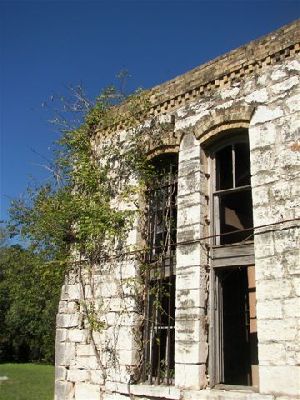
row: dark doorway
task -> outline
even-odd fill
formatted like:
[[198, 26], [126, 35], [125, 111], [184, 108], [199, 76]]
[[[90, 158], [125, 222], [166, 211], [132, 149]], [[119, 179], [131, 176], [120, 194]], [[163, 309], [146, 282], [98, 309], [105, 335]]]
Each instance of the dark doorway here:
[[255, 297], [255, 287], [253, 290], [250, 273], [252, 267], [237, 267], [233, 268], [220, 268], [217, 272], [220, 296], [219, 313], [220, 322], [219, 326], [221, 331], [219, 335], [220, 341], [219, 348], [223, 353], [222, 360], [223, 378], [221, 383], [228, 385], [257, 385], [257, 381], [255, 367], [257, 364], [257, 340], [256, 329], [255, 298], [253, 306], [253, 293]]

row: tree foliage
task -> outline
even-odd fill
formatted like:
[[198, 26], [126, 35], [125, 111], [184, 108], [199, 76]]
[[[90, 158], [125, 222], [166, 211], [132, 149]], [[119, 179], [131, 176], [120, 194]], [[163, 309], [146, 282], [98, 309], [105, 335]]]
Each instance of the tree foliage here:
[[[52, 180], [42, 186], [28, 192], [27, 200], [20, 200], [12, 202], [9, 227], [12, 235], [19, 235], [29, 241], [37, 249], [47, 251], [50, 258], [61, 262], [68, 261], [71, 245], [73, 249], [93, 260], [99, 253], [99, 247], [109, 238], [121, 236], [126, 230], [132, 213], [112, 206], [112, 201], [117, 198], [118, 202], [127, 200], [136, 190], [136, 184], [131, 182], [135, 177], [140, 183], [148, 176], [151, 170], [145, 157], [142, 136], [137, 126], [147, 105], [147, 98], [144, 93], [138, 92], [126, 98], [126, 107], [121, 108], [119, 103], [125, 101], [125, 96], [119, 91], [111, 87], [102, 92], [93, 107], [85, 99], [80, 90], [80, 103], [74, 108], [82, 114], [85, 106], [87, 112], [81, 124], [75, 129], [67, 127], [65, 119], [60, 125], [64, 127], [60, 138], [56, 144], [55, 157], [52, 167]], [[125, 146], [117, 136], [107, 135], [107, 127], [113, 126], [123, 118], [129, 125]], [[101, 146], [96, 146], [93, 138], [97, 129], [102, 136]]]
[[[67, 268], [71, 268], [75, 258], [81, 256], [93, 263], [99, 261], [107, 251], [107, 241], [116, 242], [124, 237], [132, 222], [134, 211], [126, 208], [120, 209], [119, 204], [135, 197], [137, 189], [136, 182], [143, 182], [152, 173], [144, 154], [144, 145], [139, 125], [147, 105], [147, 95], [140, 91], [127, 98], [125, 106], [119, 106], [125, 99], [124, 93], [112, 87], [104, 90], [93, 105], [86, 98], [81, 87], [73, 89], [76, 102], [70, 102], [62, 99], [67, 116], [54, 117], [54, 123], [61, 128], [61, 137], [55, 145], [54, 161], [47, 168], [52, 171], [51, 179], [46, 184], [28, 190], [26, 198], [12, 202], [8, 226], [9, 236], [19, 236], [28, 246], [25, 250], [20, 247], [3, 247], [2, 251], [0, 292], [2, 300], [0, 306], [2, 316], [1, 343], [2, 358], [6, 358], [9, 350], [17, 360], [22, 358], [26, 352], [28, 358], [53, 360], [53, 340], [55, 329], [54, 323], [62, 280]], [[126, 144], [120, 142], [120, 137], [108, 133], [108, 126], [115, 126], [125, 117], [127, 122]], [[72, 112], [84, 117], [77, 126], [67, 123]], [[95, 138], [96, 130], [101, 136], [101, 146], [97, 145]]]
[[18, 245], [8, 247], [1, 247], [0, 253], [0, 361], [28, 361], [32, 360], [39, 361], [53, 362], [54, 354], [55, 315], [59, 296], [63, 273], [62, 269], [46, 263], [42, 254], [35, 254], [30, 248], [24, 249]]

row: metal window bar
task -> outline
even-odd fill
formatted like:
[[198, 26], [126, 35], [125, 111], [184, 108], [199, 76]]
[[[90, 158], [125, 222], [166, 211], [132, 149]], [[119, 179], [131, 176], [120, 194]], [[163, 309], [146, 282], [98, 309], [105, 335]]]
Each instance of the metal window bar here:
[[176, 231], [176, 216], [177, 176], [173, 165], [168, 171], [161, 175], [160, 186], [148, 191], [148, 252], [146, 259], [145, 285], [146, 289], [145, 310], [144, 341], [145, 339], [144, 356], [143, 381], [150, 383], [171, 385], [174, 381], [175, 323], [175, 267]]

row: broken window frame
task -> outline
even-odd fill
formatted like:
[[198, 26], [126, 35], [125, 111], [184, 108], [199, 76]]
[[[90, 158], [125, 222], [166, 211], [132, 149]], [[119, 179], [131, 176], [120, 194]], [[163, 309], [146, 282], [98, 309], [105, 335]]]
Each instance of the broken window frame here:
[[[213, 197], [213, 206], [215, 245], [218, 246], [228, 244], [238, 243], [244, 241], [253, 241], [253, 219], [252, 214], [250, 220], [246, 222], [244, 227], [240, 222], [240, 226], [236, 226], [232, 231], [226, 232], [225, 229], [226, 224], [224, 214], [226, 214], [226, 207], [221, 205], [229, 198], [227, 197], [235, 198], [244, 196], [244, 202], [245, 200], [245, 196], [250, 208], [252, 209], [252, 201], [250, 177], [250, 159], [246, 166], [249, 170], [249, 176], [246, 176], [246, 184], [239, 185], [237, 178], [237, 163], [238, 145], [250, 145], [244, 134], [243, 136], [236, 136], [235, 139], [228, 142], [225, 141], [224, 145], [216, 150], [213, 155], [214, 165], [213, 171], [214, 173], [214, 182], [212, 195]], [[224, 159], [221, 159], [220, 153], [226, 149], [231, 149], [231, 158], [228, 163], [232, 170], [226, 173], [231, 177], [231, 186], [229, 183], [229, 187], [222, 188], [221, 174], [222, 174], [221, 168], [222, 160], [224, 168]], [[235, 223], [238, 223], [238, 217], [235, 212], [236, 219]], [[239, 229], [244, 230], [243, 232], [238, 232]]]
[[[148, 249], [145, 261], [145, 312], [144, 335], [144, 360], [142, 374], [142, 381], [151, 384], [174, 384], [175, 362], [175, 298], [176, 264], [175, 256], [176, 250], [177, 188], [177, 160], [176, 164], [172, 163], [162, 167], [155, 179], [155, 185], [147, 191], [148, 210], [147, 214], [147, 243]], [[168, 156], [164, 163], [168, 163]]]
[[[249, 175], [249, 183], [239, 186], [236, 184], [235, 175], [235, 146], [239, 143], [249, 143], [248, 137], [248, 133], [246, 129], [240, 129], [225, 135], [225, 139], [221, 138], [210, 148], [208, 157], [210, 170], [211, 192], [210, 213], [212, 217], [212, 232], [213, 236], [210, 241], [210, 256], [211, 260], [210, 279], [210, 317], [209, 340], [210, 351], [209, 352], [209, 366], [210, 386], [230, 389], [230, 386], [236, 387], [236, 385], [222, 385], [224, 381], [224, 355], [223, 348], [224, 344], [223, 319], [223, 302], [222, 285], [220, 279], [222, 270], [240, 268], [247, 268], [254, 265], [253, 223], [251, 220], [251, 226], [247, 226], [243, 233], [238, 239], [228, 243], [224, 242], [222, 238], [228, 236], [221, 228], [220, 211], [220, 204], [222, 197], [229, 193], [234, 194], [250, 192], [251, 197], [251, 184]], [[218, 162], [216, 156], [220, 150], [224, 149], [228, 146], [231, 146], [232, 156], [231, 168], [232, 180], [232, 187], [222, 188], [222, 184], [218, 180], [220, 177], [220, 171], [218, 171]], [[257, 389], [252, 386], [245, 386], [248, 388]], [[250, 171], [250, 154], [249, 156], [249, 173]], [[251, 199], [251, 215], [253, 209]], [[235, 233], [239, 234], [238, 228]]]

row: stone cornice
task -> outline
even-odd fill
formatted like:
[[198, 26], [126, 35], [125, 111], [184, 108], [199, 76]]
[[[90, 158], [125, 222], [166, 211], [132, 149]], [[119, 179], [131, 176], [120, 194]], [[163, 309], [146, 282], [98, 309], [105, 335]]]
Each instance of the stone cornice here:
[[[209, 94], [217, 90], [231, 86], [235, 82], [240, 81], [253, 74], [259, 74], [267, 67], [296, 56], [300, 50], [300, 19], [277, 30], [267, 35], [219, 57], [167, 82], [155, 87], [150, 90], [150, 107], [147, 113], [148, 118], [172, 112], [178, 108]], [[126, 120], [108, 128], [109, 131], [114, 131], [126, 129]]]

